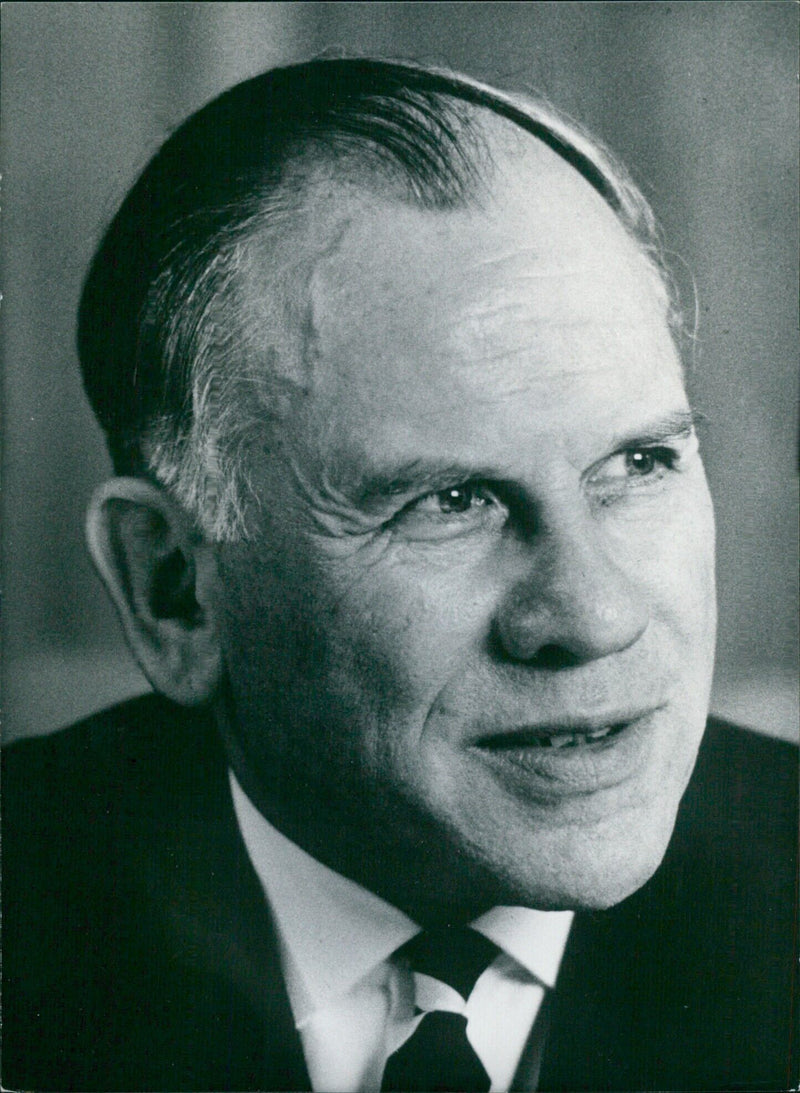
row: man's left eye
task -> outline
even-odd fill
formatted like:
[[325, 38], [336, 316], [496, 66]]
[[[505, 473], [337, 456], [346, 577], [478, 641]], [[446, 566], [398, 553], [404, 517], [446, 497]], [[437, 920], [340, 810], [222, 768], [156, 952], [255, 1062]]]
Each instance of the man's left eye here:
[[603, 462], [591, 477], [596, 482], [621, 482], [639, 479], [648, 480], [659, 479], [667, 472], [675, 468], [679, 458], [678, 452], [668, 446], [642, 446], [629, 448], [610, 457]]
[[645, 477], [666, 469], [670, 469], [674, 466], [677, 456], [672, 449], [665, 447], [643, 447], [629, 449], [621, 454], [625, 464], [625, 469], [628, 475], [636, 477]]

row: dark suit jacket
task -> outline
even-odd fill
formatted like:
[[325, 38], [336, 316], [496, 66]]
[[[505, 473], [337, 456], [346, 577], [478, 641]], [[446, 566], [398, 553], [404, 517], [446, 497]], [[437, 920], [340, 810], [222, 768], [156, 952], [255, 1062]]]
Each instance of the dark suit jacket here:
[[[241, 843], [230, 801], [224, 756], [209, 718], [151, 696], [114, 709], [67, 731], [7, 748], [4, 769], [4, 961], [3, 1086], [47, 1090], [293, 1090], [310, 1088], [301, 1050], [293, 1025], [261, 889]], [[796, 765], [791, 747], [711, 722], [664, 866], [643, 889], [611, 911], [576, 916], [559, 978], [540, 1084], [543, 1090], [776, 1090], [791, 1086], [792, 978], [796, 892]]]

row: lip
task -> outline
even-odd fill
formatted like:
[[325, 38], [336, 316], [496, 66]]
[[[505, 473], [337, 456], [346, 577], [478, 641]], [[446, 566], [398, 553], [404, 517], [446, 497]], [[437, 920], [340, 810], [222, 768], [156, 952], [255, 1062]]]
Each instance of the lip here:
[[[595, 715], [562, 717], [551, 723], [530, 724], [484, 734], [471, 745], [472, 749], [506, 781], [525, 795], [557, 800], [565, 797], [590, 795], [619, 785], [636, 776], [647, 763], [651, 740], [662, 705], [642, 710]], [[594, 741], [589, 740], [561, 747], [543, 746], [542, 739], [565, 734], [580, 736], [601, 731], [606, 725], [612, 728], [608, 734]]]

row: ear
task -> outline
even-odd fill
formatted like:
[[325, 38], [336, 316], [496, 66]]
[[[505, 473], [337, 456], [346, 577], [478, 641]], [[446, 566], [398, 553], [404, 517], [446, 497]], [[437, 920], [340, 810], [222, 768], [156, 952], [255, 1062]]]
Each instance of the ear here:
[[217, 620], [217, 566], [212, 546], [201, 538], [181, 509], [157, 486], [138, 478], [115, 478], [105, 483], [94, 494], [87, 515], [87, 540], [92, 559], [115, 605], [131, 650], [154, 688], [180, 704], [194, 705], [209, 701], [217, 692], [223, 671]]

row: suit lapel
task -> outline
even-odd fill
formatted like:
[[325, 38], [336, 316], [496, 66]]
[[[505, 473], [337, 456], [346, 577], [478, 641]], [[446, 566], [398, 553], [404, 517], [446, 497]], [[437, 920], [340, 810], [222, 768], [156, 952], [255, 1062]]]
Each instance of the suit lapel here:
[[169, 822], [162, 825], [163, 839], [150, 843], [142, 863], [150, 910], [173, 962], [173, 969], [184, 977], [191, 995], [195, 1026], [204, 1029], [203, 1046], [208, 1068], [224, 1082], [224, 1088], [310, 1090], [301, 1044], [294, 1024], [281, 970], [279, 952], [266, 901], [241, 839], [232, 806], [224, 752], [212, 731], [201, 744], [197, 733], [188, 782], [170, 801]]
[[625, 1072], [633, 1062], [626, 1048], [634, 991], [629, 978], [619, 974], [620, 966], [625, 960], [631, 938], [625, 924], [616, 922], [612, 916], [576, 915], [552, 998], [550, 1026], [546, 1040], [538, 1089], [547, 1091], [570, 1090], [640, 1088], [626, 1083]]

